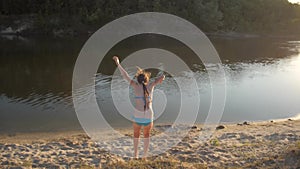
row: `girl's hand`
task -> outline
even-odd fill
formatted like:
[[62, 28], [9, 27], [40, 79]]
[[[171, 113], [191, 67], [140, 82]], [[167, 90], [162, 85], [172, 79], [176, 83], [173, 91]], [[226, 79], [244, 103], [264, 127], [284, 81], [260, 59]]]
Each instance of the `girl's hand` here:
[[159, 80], [159, 84], [160, 83], [164, 82], [162, 81], [165, 80], [165, 75], [162, 75]]
[[119, 62], [119, 58], [116, 56], [115, 55], [112, 59], [115, 61], [116, 65], [117, 65], [121, 64]]

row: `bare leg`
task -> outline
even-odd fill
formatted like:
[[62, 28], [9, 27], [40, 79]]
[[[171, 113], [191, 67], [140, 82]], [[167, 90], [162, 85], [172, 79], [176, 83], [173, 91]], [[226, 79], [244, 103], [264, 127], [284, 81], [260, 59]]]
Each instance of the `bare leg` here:
[[141, 126], [140, 126], [135, 123], [133, 123], [134, 133], [134, 158], [138, 158], [138, 147], [140, 134]]
[[150, 136], [151, 130], [153, 126], [153, 122], [152, 122], [147, 126], [145, 126], [143, 131], [144, 137], [144, 153], [143, 158], [146, 158], [147, 156], [148, 151], [150, 142]]

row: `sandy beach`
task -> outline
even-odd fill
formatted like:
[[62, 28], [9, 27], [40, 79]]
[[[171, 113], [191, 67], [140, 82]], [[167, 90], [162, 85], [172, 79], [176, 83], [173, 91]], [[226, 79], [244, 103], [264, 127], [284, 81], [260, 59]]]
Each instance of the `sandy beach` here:
[[[42, 133], [21, 133], [1, 134], [0, 139], [0, 168], [293, 168], [297, 169], [300, 168], [300, 120], [286, 120], [284, 121], [274, 121], [250, 123], [232, 124], [223, 124], [213, 135], [208, 141], [204, 142], [199, 141], [197, 137], [203, 130], [201, 125], [194, 126], [189, 133], [180, 143], [161, 155], [149, 157], [145, 160], [120, 157], [105, 151], [99, 145], [94, 143], [83, 131], [54, 132]], [[152, 134], [158, 133], [163, 126], [156, 124]], [[132, 136], [132, 129], [125, 129], [121, 132], [128, 136]]]

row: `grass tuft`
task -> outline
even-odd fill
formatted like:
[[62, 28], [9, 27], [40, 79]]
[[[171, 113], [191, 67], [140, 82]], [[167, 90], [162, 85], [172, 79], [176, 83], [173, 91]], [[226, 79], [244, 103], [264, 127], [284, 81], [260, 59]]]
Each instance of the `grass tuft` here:
[[296, 146], [300, 151], [300, 142], [299, 140], [296, 144]]
[[175, 169], [179, 168], [183, 169], [187, 168], [196, 169], [204, 169], [208, 168], [204, 165], [202, 164], [193, 164], [189, 163], [181, 162], [179, 160], [172, 158], [167, 158], [165, 159], [156, 159], [140, 160], [135, 160], [125, 161], [127, 162], [121, 161], [117, 162], [108, 164], [107, 166], [102, 166], [105, 168], [120, 169], [118, 168], [127, 169], [131, 169], [133, 168], [144, 169], [162, 168]]
[[220, 141], [217, 139], [215, 138], [210, 140], [210, 144], [213, 146], [220, 146]]

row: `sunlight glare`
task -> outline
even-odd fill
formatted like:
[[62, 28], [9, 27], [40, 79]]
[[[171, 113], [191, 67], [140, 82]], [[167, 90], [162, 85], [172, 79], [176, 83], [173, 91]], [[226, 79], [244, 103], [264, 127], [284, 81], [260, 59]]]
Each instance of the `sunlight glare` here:
[[300, 3], [300, 0], [287, 0], [291, 3]]

